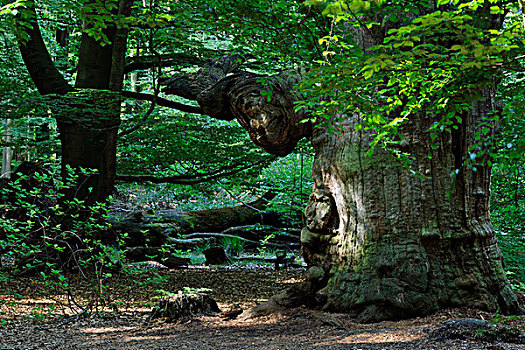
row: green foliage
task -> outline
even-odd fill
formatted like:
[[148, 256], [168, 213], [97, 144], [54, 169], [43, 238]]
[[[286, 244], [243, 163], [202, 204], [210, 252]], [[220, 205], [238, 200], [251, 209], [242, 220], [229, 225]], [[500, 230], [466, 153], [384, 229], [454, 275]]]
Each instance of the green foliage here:
[[[522, 41], [521, 22], [514, 17], [499, 29], [498, 15], [493, 8], [490, 20], [484, 20], [488, 14], [479, 6], [482, 2], [475, 1], [456, 6], [448, 6], [435, 10], [432, 2], [422, 1], [407, 3], [403, 1], [381, 2], [353, 1], [328, 3], [325, 14], [333, 19], [334, 25], [331, 34], [321, 38], [320, 42], [326, 47], [324, 54], [326, 59], [319, 61], [319, 67], [311, 71], [310, 78], [303, 83], [302, 90], [309, 99], [299, 103], [298, 107], [312, 110], [312, 120], [334, 132], [339, 119], [350, 113], [359, 115], [356, 129], [365, 128], [375, 130], [375, 137], [370, 144], [369, 156], [375, 147], [387, 149], [406, 166], [411, 163], [411, 155], [401, 148], [406, 138], [402, 127], [416, 116], [425, 115], [434, 121], [428, 132], [428, 143], [434, 147], [439, 134], [457, 129], [464, 112], [473, 108], [473, 102], [484, 100], [478, 92], [492, 84], [493, 78], [505, 71], [521, 70], [521, 59], [525, 47]], [[491, 126], [501, 115], [501, 111], [496, 111], [485, 120], [476, 121], [480, 131], [478, 141], [469, 151], [471, 159], [465, 159], [465, 165], [491, 164], [496, 150], [482, 143], [482, 139], [493, 144], [491, 137], [494, 130]], [[351, 25], [366, 31], [384, 28], [384, 37], [375, 37], [376, 44], [365, 50], [346, 33]], [[492, 156], [483, 156], [475, 150], [484, 148]], [[493, 6], [514, 6], [494, 0]]]
[[[403, 126], [415, 115], [425, 113], [436, 120], [427, 131], [429, 145], [436, 148], [440, 133], [456, 129], [463, 122], [462, 113], [470, 109], [473, 102], [482, 100], [475, 92], [495, 76], [502, 79], [499, 92], [506, 106], [478, 123], [477, 142], [470, 150], [464, 164], [474, 166], [481, 160], [491, 167], [496, 157], [493, 123], [499, 119], [503, 131], [493, 175], [492, 214], [513, 284], [519, 288], [525, 279], [523, 269], [523, 200], [524, 106], [522, 65], [524, 48], [520, 14], [513, 3], [492, 0], [483, 15], [479, 17], [482, 1], [436, 1], [418, 1], [395, 0], [307, 1], [163, 1], [134, 4], [132, 15], [126, 18], [115, 15], [117, 1], [54, 1], [38, 2], [38, 15], [43, 36], [56, 65], [72, 83], [79, 58], [80, 37], [84, 33], [108, 45], [107, 27], [130, 28], [128, 56], [190, 54], [194, 61], [181, 59], [169, 67], [139, 71], [138, 90], [158, 94], [158, 76], [174, 73], [193, 73], [205, 59], [235, 52], [246, 54], [248, 69], [263, 73], [296, 67], [312, 68], [300, 89], [306, 98], [297, 107], [310, 109], [314, 123], [336, 133], [338, 119], [346, 114], [359, 115], [356, 129], [373, 129], [377, 133], [370, 146], [385, 148], [405, 164], [410, 164], [411, 155], [398, 150], [404, 141]], [[208, 209], [251, 200], [270, 188], [279, 193], [269, 209], [285, 213], [291, 226], [297, 224], [311, 189], [312, 150], [302, 143], [295, 154], [276, 160], [255, 147], [241, 128], [228, 122], [156, 108], [149, 113], [149, 104], [126, 100], [122, 115], [122, 131], [140, 125], [136, 131], [120, 138], [118, 146], [118, 173], [140, 175], [177, 176], [189, 185], [119, 184], [120, 196], [134, 206], [186, 210]], [[16, 197], [14, 201], [3, 204], [4, 215], [2, 248], [18, 252], [3, 254], [3, 259], [19, 261], [35, 252], [61, 255], [72, 251], [63, 243], [80, 236], [85, 254], [82, 269], [96, 269], [101, 286], [113, 274], [107, 268], [125, 261], [119, 247], [105, 243], [96, 236], [104, 229], [99, 222], [89, 220], [105, 213], [106, 207], [87, 207], [81, 199], [64, 202], [61, 192], [73, 182], [60, 180], [53, 175], [39, 175], [44, 188], [23, 189], [15, 183], [4, 195]], [[0, 117], [7, 121], [0, 127], [4, 145], [12, 147], [18, 161], [48, 156], [60, 159], [54, 112], [75, 116], [76, 111], [55, 101], [38, 99], [18, 53], [16, 39], [23, 36], [31, 16], [22, 1], [0, 1]], [[64, 289], [68, 279], [60, 263], [39, 259], [28, 266], [42, 268], [42, 278]], [[365, 31], [381, 26], [385, 32], [370, 49], [366, 50], [347, 33], [354, 28]], [[500, 28], [489, 28], [487, 18], [494, 18], [503, 13], [507, 14], [507, 22]], [[59, 29], [66, 30], [69, 36], [65, 47], [55, 37]], [[272, 102], [271, 89], [261, 92]], [[27, 243], [25, 239], [37, 239], [37, 245]], [[206, 183], [190, 182], [208, 177]], [[485, 156], [476, 149], [485, 148]], [[43, 192], [47, 185], [53, 192]]]
[[[160, 109], [151, 115], [148, 121], [141, 129], [123, 137], [119, 143], [118, 150], [118, 172], [125, 174], [142, 174], [147, 173], [154, 174], [158, 177], [177, 176], [183, 184], [185, 180], [189, 185], [194, 180], [205, 178], [213, 180], [222, 174], [232, 176], [238, 179], [258, 173], [262, 167], [268, 164], [274, 157], [260, 150], [251, 142], [243, 129], [239, 126], [202, 116], [192, 116]], [[129, 115], [123, 119], [123, 130], [135, 124], [140, 115]]]
[[525, 120], [523, 116], [525, 112], [523, 82], [523, 72], [507, 72], [500, 85], [501, 98], [505, 104], [503, 116], [500, 126], [501, 132], [498, 142], [497, 160], [492, 169], [491, 186], [491, 218], [498, 235], [498, 244], [501, 249], [505, 259], [505, 267], [510, 281], [516, 291], [525, 292], [525, 210], [525, 170], [523, 166], [525, 151]]
[[505, 262], [505, 268], [511, 284], [515, 290], [524, 293], [525, 288], [525, 213], [523, 209], [525, 205], [524, 186], [525, 188], [525, 175], [522, 165], [523, 159], [516, 160], [507, 158], [502, 158], [494, 167], [492, 186], [491, 209], [491, 219], [497, 231], [498, 244], [504, 256]]
[[[67, 177], [63, 179], [56, 175], [56, 167], [51, 167], [49, 163], [47, 169], [37, 169], [29, 174], [18, 173], [17, 178], [0, 188], [0, 253], [3, 262], [10, 260], [9, 265], [1, 265], [2, 274], [16, 276], [21, 274], [38, 276], [45, 289], [51, 289], [60, 294], [68, 292], [70, 287], [70, 272], [76, 269], [84, 276], [91, 276], [97, 281], [93, 286], [96, 295], [101, 296], [106, 288], [105, 281], [112, 276], [112, 271], [122, 262], [115, 258], [115, 247], [107, 246], [102, 239], [102, 233], [107, 232], [109, 225], [103, 221], [107, 212], [106, 202], [88, 205], [80, 198], [66, 199], [64, 192], [68, 189], [75, 187], [80, 174], [70, 169]], [[93, 172], [82, 170], [82, 176], [89, 176]]]
[[305, 142], [301, 142], [297, 147], [295, 152], [285, 157], [278, 159], [262, 171], [260, 179], [262, 187], [271, 189], [278, 194], [272, 203], [268, 210], [277, 211], [285, 214], [286, 220], [290, 225], [290, 227], [297, 227], [301, 225], [302, 217], [302, 212], [308, 200], [312, 187], [311, 171], [312, 171], [314, 152], [310, 145]]
[[233, 256], [239, 256], [245, 249], [245, 241], [242, 240], [237, 237], [222, 237], [221, 239], [221, 243], [224, 247], [225, 249], [229, 247], [228, 253]]
[[[440, 134], [453, 132], [464, 124], [476, 129], [473, 142], [466, 151], [462, 164], [475, 170], [478, 165], [493, 166], [491, 211], [493, 221], [498, 231], [498, 241], [505, 257], [505, 266], [512, 284], [518, 291], [523, 291], [525, 278], [524, 241], [524, 180], [523, 165], [525, 122], [523, 78], [525, 41], [523, 34], [523, 14], [516, 3], [499, 1], [438, 1], [437, 5], [431, 1], [308, 1], [313, 5], [321, 7], [323, 14], [332, 20], [331, 32], [318, 39], [324, 50], [323, 57], [309, 73], [309, 78], [301, 83], [301, 90], [307, 98], [296, 106], [311, 111], [311, 121], [331, 132], [338, 132], [339, 122], [353, 114], [357, 130], [367, 129], [375, 132], [368, 155], [372, 155], [375, 147], [385, 149], [404, 165], [412, 168], [412, 155], [402, 146], [408, 142], [403, 130], [409, 121], [424, 117], [430, 121], [426, 140], [418, 140], [430, 146], [428, 158], [433, 158], [432, 149], [439, 148]], [[498, 92], [501, 103], [493, 106], [493, 112], [475, 120], [462, 120], [472, 110], [476, 103], [485, 103], [484, 98], [479, 92], [489, 86], [495, 86], [494, 82], [498, 83]], [[353, 27], [364, 33], [374, 31], [378, 36], [367, 38], [376, 43], [366, 44], [356, 42], [348, 32]]]

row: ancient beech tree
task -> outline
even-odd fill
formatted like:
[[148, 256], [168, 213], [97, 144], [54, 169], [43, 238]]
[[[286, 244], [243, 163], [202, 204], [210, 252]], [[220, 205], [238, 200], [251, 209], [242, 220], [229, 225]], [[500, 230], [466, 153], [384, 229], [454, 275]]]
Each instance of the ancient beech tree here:
[[[249, 133], [252, 140], [270, 153], [287, 155], [301, 138], [310, 137], [316, 152], [313, 174], [314, 186], [306, 212], [307, 222], [301, 237], [305, 259], [311, 268], [310, 279], [303, 285], [272, 300], [284, 306], [305, 303], [326, 309], [348, 312], [362, 321], [396, 319], [425, 314], [450, 306], [467, 306], [506, 313], [519, 312], [517, 300], [507, 281], [489, 215], [490, 166], [487, 162], [475, 168], [464, 165], [480, 122], [491, 123], [491, 134], [495, 129], [495, 122], [487, 117], [495, 108], [496, 81], [489, 75], [479, 77], [475, 99], [470, 101], [453, 129], [440, 132], [432, 148], [427, 131], [442, 116], [422, 110], [412, 115], [402, 126], [405, 139], [398, 145], [414, 157], [410, 167], [401, 167], [391, 161], [388, 152], [378, 148], [372, 156], [365, 155], [376, 135], [373, 129], [358, 127], [364, 117], [358, 111], [340, 110], [330, 126], [305, 121], [311, 116], [304, 110], [296, 110], [295, 102], [303, 98], [293, 88], [304, 77], [297, 71], [285, 71], [271, 77], [240, 70], [243, 56], [232, 55], [208, 61], [198, 72], [166, 78], [164, 92], [198, 102], [200, 107], [190, 109], [223, 120], [237, 120]], [[108, 193], [114, 179], [114, 145], [118, 118], [115, 113], [108, 126], [89, 126], [59, 120], [64, 152], [64, 162], [97, 168], [102, 171], [101, 183], [95, 185], [103, 198]], [[83, 38], [81, 52], [86, 57], [79, 62], [77, 86], [119, 91], [122, 72], [122, 46], [125, 34], [116, 35], [117, 28], [108, 28], [106, 35], [114, 43], [104, 47], [89, 37]], [[31, 75], [42, 93], [68, 93], [71, 89], [53, 69], [51, 61], [43, 55], [34, 58], [31, 54], [46, 52], [34, 20], [29, 40], [20, 46]], [[365, 52], [382, 41], [390, 27], [379, 11], [373, 14], [376, 24], [359, 28], [351, 24], [344, 26], [346, 32]], [[482, 20], [489, 26], [498, 26], [502, 23], [485, 16]], [[425, 11], [434, 11], [433, 5], [425, 3]], [[124, 0], [118, 12], [127, 12]], [[353, 13], [351, 8], [345, 7], [343, 12]], [[92, 155], [96, 158], [96, 164], [90, 164]], [[451, 188], [451, 173], [456, 174]], [[271, 90], [271, 96], [260, 93]]]
[[[489, 117], [496, 108], [496, 81], [488, 74], [477, 76], [477, 89], [457, 120], [455, 127], [439, 133], [433, 141], [427, 132], [442, 116], [420, 110], [403, 123], [402, 129], [405, 139], [397, 145], [413, 156], [410, 167], [402, 167], [392, 161], [388, 152], [377, 148], [373, 156], [365, 155], [375, 137], [374, 130], [357, 126], [363, 118], [358, 113], [342, 112], [330, 126], [313, 127], [309, 122], [300, 122], [308, 116], [294, 108], [294, 99], [300, 99], [292, 89], [294, 83], [301, 79], [301, 74], [290, 71], [271, 77], [271, 100], [260, 94], [268, 88], [257, 75], [236, 70], [237, 57], [215, 60], [195, 74], [168, 79], [165, 92], [197, 101], [206, 114], [226, 120], [235, 119], [248, 130], [253, 141], [269, 152], [280, 155], [290, 152], [300, 137], [311, 137], [316, 153], [313, 171], [314, 186], [306, 212], [307, 223], [301, 238], [305, 260], [311, 268], [310, 278], [304, 285], [273, 299], [273, 304], [290, 305], [306, 303], [330, 310], [348, 312], [362, 321], [374, 321], [424, 315], [445, 307], [466, 306], [506, 313], [519, 312], [517, 299], [506, 279], [502, 258], [489, 217], [490, 165], [486, 162], [476, 167], [466, 166], [464, 160], [469, 157], [469, 151], [476, 142], [476, 132], [483, 121], [494, 133], [495, 121]], [[365, 51], [385, 36], [387, 30], [379, 25], [362, 29], [349, 28], [347, 32]], [[478, 12], [487, 25], [499, 26], [501, 22], [497, 16], [484, 16], [482, 9]], [[452, 188], [450, 174], [455, 174]], [[426, 12], [437, 10], [431, 6]]]

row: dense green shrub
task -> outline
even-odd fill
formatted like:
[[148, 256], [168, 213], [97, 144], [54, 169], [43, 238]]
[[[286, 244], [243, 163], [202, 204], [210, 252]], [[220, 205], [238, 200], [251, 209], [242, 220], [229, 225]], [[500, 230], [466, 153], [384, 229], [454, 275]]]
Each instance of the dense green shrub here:
[[103, 234], [108, 232], [109, 225], [104, 219], [108, 211], [107, 203], [97, 203], [89, 206], [80, 198], [66, 198], [65, 193], [68, 189], [75, 188], [78, 180], [94, 173], [87, 170], [75, 171], [68, 167], [68, 174], [63, 178], [50, 163], [46, 170], [34, 164], [22, 163], [12, 181], [5, 181], [0, 189], [0, 233], [1, 279], [5, 280], [11, 276], [39, 276], [46, 287], [54, 289], [59, 293], [64, 293], [69, 290], [69, 281], [71, 273], [78, 272], [82, 276], [93, 280], [96, 294], [100, 295], [105, 287], [103, 282], [121, 262], [121, 255], [118, 238], [113, 244], [103, 240]]

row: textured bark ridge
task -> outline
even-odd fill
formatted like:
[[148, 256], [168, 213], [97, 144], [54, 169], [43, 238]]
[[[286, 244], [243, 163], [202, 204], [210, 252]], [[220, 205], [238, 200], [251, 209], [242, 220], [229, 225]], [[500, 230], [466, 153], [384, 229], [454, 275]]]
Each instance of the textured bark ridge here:
[[[204, 113], [212, 117], [224, 120], [237, 120], [248, 132], [253, 142], [271, 153], [282, 156], [290, 153], [300, 139], [311, 135], [312, 128], [310, 123], [300, 123], [306, 117], [303, 113], [295, 111], [294, 103], [297, 99], [292, 87], [302, 78], [299, 73], [292, 71], [286, 71], [274, 76], [264, 76], [238, 70], [243, 57], [237, 55], [211, 60], [194, 75], [172, 77], [164, 81], [166, 87], [163, 91], [168, 94], [173, 94], [198, 102]], [[271, 96], [261, 94], [262, 91], [267, 91]]]
[[[432, 151], [432, 159], [428, 158], [429, 147], [425, 133], [431, 122], [427, 119], [413, 120], [406, 130], [411, 136], [407, 145], [416, 156], [415, 169], [426, 177], [416, 177], [408, 170], [391, 163], [386, 155], [378, 152], [370, 158], [364, 155], [371, 136], [362, 130], [357, 132], [350, 118], [341, 126], [342, 134], [332, 134], [316, 129], [313, 138], [316, 155], [313, 173], [315, 184], [306, 213], [307, 223], [301, 237], [305, 258], [310, 266], [322, 267], [327, 273], [327, 284], [317, 291], [316, 303], [329, 311], [348, 312], [364, 322], [404, 318], [428, 314], [442, 308], [458, 306], [466, 306], [505, 313], [519, 312], [517, 299], [506, 280], [501, 253], [496, 243], [495, 233], [489, 218], [489, 200], [490, 168], [478, 166], [476, 170], [461, 165], [473, 140], [476, 122], [490, 106], [490, 97], [487, 102], [479, 103], [473, 111], [463, 117], [463, 123], [454, 134], [442, 134], [439, 149]], [[453, 186], [450, 174], [459, 168]]]

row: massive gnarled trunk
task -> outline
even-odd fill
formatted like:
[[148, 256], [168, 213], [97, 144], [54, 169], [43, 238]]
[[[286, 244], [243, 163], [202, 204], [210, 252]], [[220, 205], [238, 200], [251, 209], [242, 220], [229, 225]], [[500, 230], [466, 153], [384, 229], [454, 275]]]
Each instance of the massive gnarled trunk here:
[[[457, 132], [441, 134], [438, 150], [431, 150], [426, 131], [433, 121], [422, 116], [411, 121], [407, 127], [411, 136], [406, 146], [416, 157], [414, 166], [425, 178], [414, 176], [410, 171], [392, 163], [385, 154], [377, 152], [372, 158], [364, 155], [372, 135], [362, 130], [357, 132], [351, 117], [341, 126], [342, 134], [331, 134], [317, 129], [312, 141], [316, 151], [313, 175], [315, 185], [306, 211], [307, 223], [302, 234], [305, 258], [311, 266], [321, 267], [325, 273], [316, 293], [316, 303], [326, 309], [349, 312], [362, 321], [373, 321], [402, 318], [427, 314], [446, 307], [466, 306], [512, 314], [518, 310], [517, 300], [506, 279], [501, 255], [489, 217], [490, 171], [489, 166], [464, 167], [463, 162], [474, 139], [476, 124], [491, 110], [490, 95], [488, 101], [478, 104], [474, 110], [465, 115]], [[454, 173], [459, 170], [453, 184], [450, 174]]]
[[[306, 212], [307, 224], [301, 236], [305, 259], [311, 268], [311, 278], [303, 285], [273, 299], [273, 304], [296, 305], [302, 302], [329, 310], [350, 313], [365, 322], [424, 315], [446, 307], [465, 306], [506, 313], [519, 312], [517, 300], [506, 279], [502, 258], [489, 217], [490, 166], [464, 167], [468, 149], [474, 142], [476, 128], [494, 108], [495, 87], [488, 80], [482, 98], [473, 104], [474, 108], [462, 116], [462, 124], [451, 133], [443, 132], [438, 140], [438, 149], [431, 149], [427, 130], [435, 120], [423, 114], [407, 123], [403, 132], [409, 137], [401, 147], [415, 156], [414, 169], [406, 169], [390, 161], [388, 155], [378, 150], [372, 157], [364, 155], [373, 136], [370, 131], [356, 130], [355, 125], [361, 120], [359, 115], [349, 115], [336, 128], [338, 132], [332, 132], [300, 122], [303, 116], [293, 110], [292, 96], [289, 89], [276, 78], [270, 103], [259, 91], [264, 88], [247, 73], [236, 72], [230, 75], [224, 74], [205, 87], [198, 88], [192, 79], [175, 78], [165, 91], [196, 99], [203, 109], [230, 119], [236, 118], [249, 132], [253, 140], [270, 152], [282, 155], [292, 150], [299, 137], [311, 136], [316, 153], [313, 171], [314, 186]], [[204, 98], [209, 91], [214, 91], [214, 98]], [[415, 176], [413, 171], [419, 172], [425, 177]], [[218, 60], [214, 67], [222, 66]]]
[[[494, 134], [496, 126], [489, 116], [496, 108], [495, 104], [496, 86], [493, 78], [479, 76], [479, 90], [472, 94], [471, 108], [457, 119], [462, 121], [449, 131], [442, 132], [431, 148], [428, 129], [441, 117], [423, 111], [411, 118], [402, 129], [407, 138], [400, 146], [402, 151], [413, 155], [415, 159], [410, 169], [394, 164], [386, 153], [378, 149], [372, 157], [364, 155], [373, 137], [372, 132], [354, 127], [362, 116], [350, 115], [336, 127], [338, 134], [315, 128], [312, 140], [316, 153], [313, 171], [314, 187], [306, 212], [307, 222], [301, 237], [305, 258], [309, 265], [317, 267], [314, 300], [310, 302], [329, 310], [348, 312], [364, 322], [403, 318], [427, 314], [447, 307], [464, 306], [505, 313], [520, 312], [516, 297], [507, 281], [503, 267], [503, 260], [489, 216], [490, 174], [491, 170], [486, 161], [474, 166], [465, 164], [472, 146], [489, 147], [476, 142], [476, 132], [484, 122]], [[370, 31], [351, 30], [351, 34], [365, 50], [385, 33]]]

